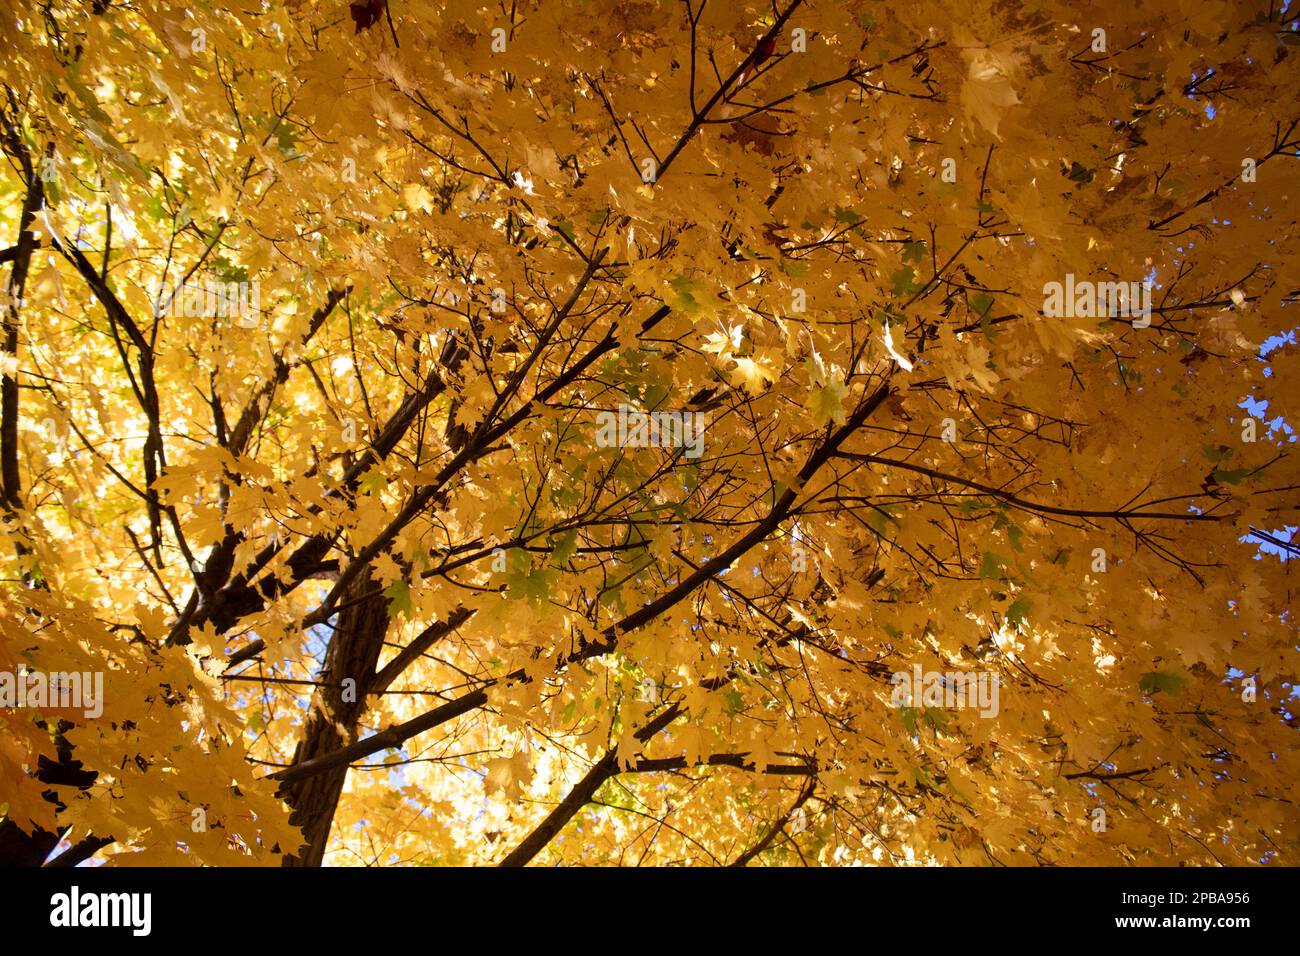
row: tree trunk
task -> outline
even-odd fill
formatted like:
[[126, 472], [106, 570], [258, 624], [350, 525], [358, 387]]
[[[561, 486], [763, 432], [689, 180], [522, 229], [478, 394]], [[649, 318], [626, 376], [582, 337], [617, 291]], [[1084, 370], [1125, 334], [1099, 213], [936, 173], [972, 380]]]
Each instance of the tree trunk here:
[[[294, 765], [335, 750], [355, 741], [357, 726], [366, 709], [368, 692], [372, 684], [388, 626], [387, 597], [378, 593], [345, 607], [339, 614], [337, 629], [332, 637], [304, 731], [293, 758]], [[320, 866], [327, 843], [335, 811], [349, 770], [346, 765], [282, 786], [281, 795], [292, 808], [290, 822], [301, 829], [307, 845], [295, 856], [285, 856], [284, 866]], [[369, 574], [359, 576], [343, 595], [341, 602], [346, 605], [376, 587]]]

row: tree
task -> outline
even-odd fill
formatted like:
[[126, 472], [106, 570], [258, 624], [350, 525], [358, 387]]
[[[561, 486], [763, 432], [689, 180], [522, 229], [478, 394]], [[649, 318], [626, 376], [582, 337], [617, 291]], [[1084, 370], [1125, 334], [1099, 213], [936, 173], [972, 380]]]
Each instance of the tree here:
[[[0, 457], [6, 537], [0, 656], [17, 704], [2, 710], [0, 855], [9, 862], [72, 864], [96, 854], [157, 864], [482, 863], [1227, 863], [1296, 862], [1293, 579], [1297, 473], [1291, 412], [1298, 249], [1296, 177], [1295, 15], [1233, 3], [1119, 5], [1089, 20], [1060, 5], [620, 2], [172, 4], [49, 0], [3, 17], [4, 357]], [[40, 674], [103, 675], [102, 714], [30, 696]]]

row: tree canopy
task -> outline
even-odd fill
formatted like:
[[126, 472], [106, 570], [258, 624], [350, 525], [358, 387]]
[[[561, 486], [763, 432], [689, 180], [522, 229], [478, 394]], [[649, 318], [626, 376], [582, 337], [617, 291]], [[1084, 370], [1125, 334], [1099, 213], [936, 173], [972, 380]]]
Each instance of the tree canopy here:
[[41, 704], [0, 708], [0, 860], [162, 864], [1132, 864], [1297, 863], [1294, 568], [1296, 503], [1294, 308], [1300, 291], [1298, 22], [1291, 4], [1156, 1], [1126, 4], [651, 0], [43, 2], [19, 3], [0, 18], [0, 270], [3, 335], [0, 668], [21, 684], [36, 674], [103, 675], [102, 712]]

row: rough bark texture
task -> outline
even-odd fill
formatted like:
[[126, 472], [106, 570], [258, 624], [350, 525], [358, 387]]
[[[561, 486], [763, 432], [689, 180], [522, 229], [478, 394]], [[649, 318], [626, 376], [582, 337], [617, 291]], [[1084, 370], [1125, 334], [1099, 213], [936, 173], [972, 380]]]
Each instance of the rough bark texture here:
[[[297, 764], [336, 750], [355, 741], [357, 727], [366, 706], [389, 621], [386, 598], [381, 592], [347, 607], [340, 614], [336, 630], [330, 642], [309, 716], [292, 763]], [[284, 857], [284, 866], [320, 866], [348, 769], [346, 765], [282, 786], [281, 794], [292, 809], [290, 822], [301, 828], [306, 845], [297, 855]], [[353, 584], [342, 603], [376, 588], [369, 575], [361, 575]], [[345, 680], [355, 681], [355, 685], [344, 685]]]

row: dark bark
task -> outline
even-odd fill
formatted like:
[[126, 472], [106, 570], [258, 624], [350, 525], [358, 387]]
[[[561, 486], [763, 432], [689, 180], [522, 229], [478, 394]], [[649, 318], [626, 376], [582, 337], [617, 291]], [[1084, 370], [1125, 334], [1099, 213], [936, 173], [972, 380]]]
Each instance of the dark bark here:
[[[327, 654], [303, 733], [293, 759], [295, 765], [338, 750], [354, 741], [358, 724], [366, 709], [367, 695], [375, 680], [376, 668], [389, 623], [386, 597], [380, 592], [345, 608], [340, 614]], [[318, 775], [284, 784], [279, 792], [291, 808], [290, 822], [301, 829], [306, 845], [296, 854], [284, 857], [284, 866], [320, 866], [335, 813], [349, 769], [345, 763]], [[376, 590], [369, 574], [358, 577], [352, 588], [357, 595]]]
[[[44, 185], [29, 160], [25, 164], [29, 182], [20, 216], [19, 233], [7, 290], [11, 302], [4, 316], [2, 348], [5, 353], [17, 357], [19, 348], [19, 313], [36, 241], [31, 231], [37, 214], [44, 205]], [[18, 453], [19, 415], [19, 391], [16, 373], [0, 379], [0, 487], [4, 509], [12, 516], [22, 508]], [[26, 159], [25, 150], [20, 157]]]

